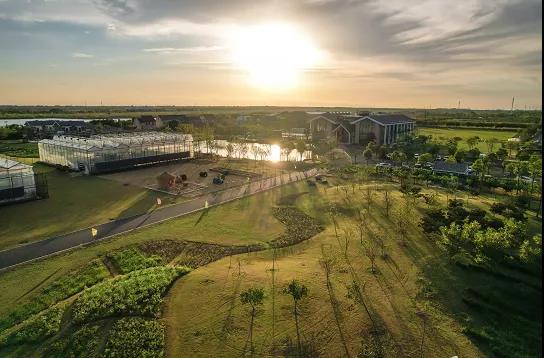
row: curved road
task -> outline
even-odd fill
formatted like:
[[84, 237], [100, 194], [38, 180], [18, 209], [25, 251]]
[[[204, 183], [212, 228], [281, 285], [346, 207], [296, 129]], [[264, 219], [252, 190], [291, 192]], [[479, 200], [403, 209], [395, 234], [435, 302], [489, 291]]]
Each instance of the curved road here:
[[0, 271], [25, 263], [56, 254], [68, 250], [140, 228], [204, 209], [205, 204], [207, 200], [209, 207], [221, 204], [287, 184], [308, 178], [317, 174], [316, 168], [305, 172], [293, 172], [274, 177], [252, 182], [239, 187], [231, 188], [218, 193], [213, 193], [185, 202], [164, 207], [145, 214], [117, 220], [94, 226], [98, 231], [96, 237], [92, 236], [90, 228], [79, 230], [68, 234], [57, 236], [10, 249], [0, 251]]

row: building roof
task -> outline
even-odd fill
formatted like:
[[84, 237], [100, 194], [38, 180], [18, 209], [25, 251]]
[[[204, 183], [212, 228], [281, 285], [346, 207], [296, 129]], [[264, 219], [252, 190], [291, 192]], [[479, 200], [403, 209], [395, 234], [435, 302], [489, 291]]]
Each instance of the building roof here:
[[371, 114], [361, 117], [359, 117], [350, 123], [354, 124], [364, 119], [369, 119], [379, 124], [384, 125], [402, 124], [407, 123], [415, 123], [415, 120], [405, 115], [401, 114]]
[[15, 170], [33, 169], [32, 168], [32, 166], [16, 161], [4, 158], [0, 158], [0, 171]]
[[47, 126], [51, 125], [68, 126], [85, 126], [87, 122], [80, 120], [32, 120], [25, 122], [26, 127], [27, 126]]
[[202, 125], [204, 124], [204, 120], [202, 118], [198, 117], [192, 117], [182, 114], [180, 115], [161, 115], [157, 116], [163, 121], [166, 122], [175, 121], [181, 124], [187, 124]]
[[405, 115], [401, 114], [371, 114], [365, 115], [343, 114], [327, 112], [319, 115], [310, 119], [310, 122], [319, 118], [324, 118], [331, 122], [335, 124], [342, 124], [349, 130], [353, 130], [352, 125], [364, 119], [369, 119], [381, 125], [403, 124], [406, 123], [415, 123], [415, 120]]
[[445, 161], [436, 161], [433, 165], [433, 169], [434, 171], [459, 174], [466, 174], [468, 169], [469, 169], [469, 165], [466, 163], [449, 163]]
[[137, 117], [137, 118], [140, 123], [155, 123], [156, 121], [155, 117], [151, 115], [143, 115], [139, 117]]

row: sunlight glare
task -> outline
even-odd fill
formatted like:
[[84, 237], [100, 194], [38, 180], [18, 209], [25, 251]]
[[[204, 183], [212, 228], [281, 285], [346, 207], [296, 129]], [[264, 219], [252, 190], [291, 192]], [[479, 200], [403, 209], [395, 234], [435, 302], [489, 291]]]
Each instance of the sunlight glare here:
[[275, 162], [279, 162], [281, 159], [281, 149], [279, 145], [275, 144], [274, 143], [271, 147], [270, 161]]
[[248, 73], [252, 83], [258, 87], [275, 90], [289, 89], [296, 85], [302, 71], [315, 65], [322, 57], [321, 53], [307, 36], [295, 27], [285, 24], [268, 24], [235, 29], [231, 34], [232, 48], [232, 58], [233, 62]]

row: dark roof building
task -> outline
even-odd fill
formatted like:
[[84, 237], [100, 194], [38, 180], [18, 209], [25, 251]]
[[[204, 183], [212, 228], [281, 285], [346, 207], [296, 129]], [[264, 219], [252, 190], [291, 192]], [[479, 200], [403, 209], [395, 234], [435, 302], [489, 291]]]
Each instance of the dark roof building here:
[[415, 120], [402, 114], [373, 114], [364, 112], [356, 115], [352, 114], [326, 113], [321, 114], [315, 117], [310, 120], [310, 131], [316, 135], [328, 137], [335, 136], [337, 141], [344, 144], [365, 144], [370, 141], [373, 141], [380, 145], [385, 144], [392, 144], [402, 135], [413, 131], [415, 127]]
[[439, 173], [453, 174], [460, 175], [469, 175], [472, 171], [468, 163], [450, 163], [443, 161], [436, 161], [433, 165], [433, 171]]

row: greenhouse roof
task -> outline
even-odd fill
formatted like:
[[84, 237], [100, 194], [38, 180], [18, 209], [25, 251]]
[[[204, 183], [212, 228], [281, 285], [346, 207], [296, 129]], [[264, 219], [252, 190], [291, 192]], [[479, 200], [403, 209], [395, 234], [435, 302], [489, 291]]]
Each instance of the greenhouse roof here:
[[1, 171], [12, 170], [19, 170], [32, 169], [32, 166], [16, 161], [8, 159], [2, 158], [0, 158], [0, 169]]
[[80, 149], [89, 151], [103, 149], [113, 149], [133, 146], [134, 145], [139, 145], [159, 143], [170, 143], [178, 141], [192, 141], [192, 136], [189, 134], [156, 132], [137, 132], [135, 133], [126, 133], [103, 135], [96, 135], [89, 137], [84, 137], [57, 135], [50, 139], [46, 139], [39, 141], [42, 143]]

